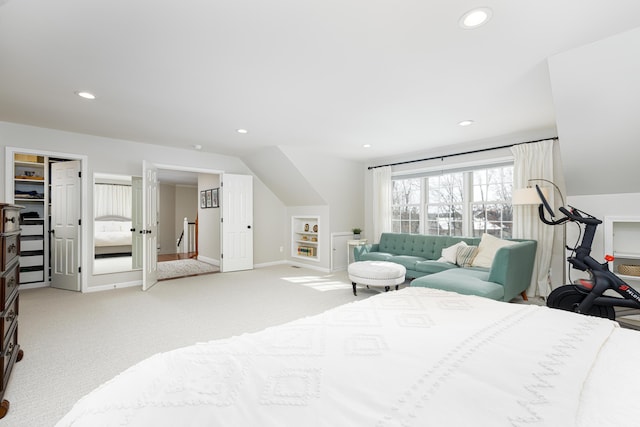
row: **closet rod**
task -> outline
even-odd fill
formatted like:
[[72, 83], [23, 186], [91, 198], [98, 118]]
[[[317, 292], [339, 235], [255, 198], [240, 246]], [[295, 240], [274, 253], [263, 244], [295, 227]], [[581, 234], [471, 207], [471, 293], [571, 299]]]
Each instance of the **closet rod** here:
[[549, 140], [557, 140], [559, 137], [552, 137], [536, 140], [523, 142], [512, 144], [488, 148], [480, 149], [469, 151], [457, 153], [443, 155], [413, 160], [392, 163], [381, 165], [373, 166], [369, 166], [368, 169], [369, 170], [382, 167], [400, 165], [433, 160], [441, 159], [463, 155], [471, 154], [495, 150], [505, 148], [509, 148], [516, 145], [534, 143]]

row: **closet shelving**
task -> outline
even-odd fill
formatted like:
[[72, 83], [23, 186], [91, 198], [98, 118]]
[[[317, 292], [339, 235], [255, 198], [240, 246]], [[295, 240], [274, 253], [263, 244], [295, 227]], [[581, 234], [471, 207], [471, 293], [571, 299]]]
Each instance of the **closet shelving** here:
[[14, 203], [25, 207], [21, 212], [21, 226], [22, 230], [20, 264], [20, 284], [43, 282], [46, 278], [48, 269], [45, 249], [48, 243], [46, 238], [49, 193], [48, 182], [48, 162], [45, 156], [15, 153], [14, 158]]

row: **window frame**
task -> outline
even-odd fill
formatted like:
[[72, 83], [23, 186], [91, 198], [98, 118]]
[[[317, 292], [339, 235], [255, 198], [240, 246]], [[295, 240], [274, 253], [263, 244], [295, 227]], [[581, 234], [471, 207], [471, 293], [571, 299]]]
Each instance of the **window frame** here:
[[[420, 190], [420, 203], [421, 209], [417, 234], [423, 234], [429, 229], [428, 224], [429, 206], [434, 204], [428, 204], [428, 178], [437, 175], [443, 175], [457, 173], [462, 173], [462, 234], [453, 236], [474, 236], [473, 206], [480, 204], [506, 204], [512, 207], [511, 200], [492, 200], [484, 202], [474, 202], [474, 172], [483, 170], [509, 167], [514, 168], [513, 157], [496, 159], [489, 161], [468, 163], [464, 165], [454, 165], [449, 168], [434, 168], [415, 171], [407, 171], [392, 173], [392, 181], [407, 179], [421, 179]], [[510, 186], [512, 195], [514, 173], [512, 168]], [[392, 223], [394, 222], [393, 215], [393, 209], [400, 206], [392, 202]], [[502, 238], [508, 238], [512, 236], [503, 237], [503, 227], [497, 235]], [[501, 174], [501, 184], [505, 186], [504, 174]], [[512, 217], [510, 230], [513, 231], [513, 219]], [[480, 237], [485, 231], [480, 231]]]

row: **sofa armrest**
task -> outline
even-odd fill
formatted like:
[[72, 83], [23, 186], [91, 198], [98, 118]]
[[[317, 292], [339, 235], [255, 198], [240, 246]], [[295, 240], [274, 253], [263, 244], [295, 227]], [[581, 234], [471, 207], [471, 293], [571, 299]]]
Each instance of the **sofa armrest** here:
[[364, 245], [354, 246], [354, 260], [356, 261], [360, 261], [362, 255], [366, 253], [373, 252], [377, 252], [379, 247], [379, 244], [368, 244]]
[[529, 287], [535, 261], [537, 242], [532, 240], [515, 243], [516, 244], [500, 248], [496, 253], [490, 271], [488, 280], [492, 282], [498, 283], [504, 286], [504, 301], [509, 301], [524, 291]]

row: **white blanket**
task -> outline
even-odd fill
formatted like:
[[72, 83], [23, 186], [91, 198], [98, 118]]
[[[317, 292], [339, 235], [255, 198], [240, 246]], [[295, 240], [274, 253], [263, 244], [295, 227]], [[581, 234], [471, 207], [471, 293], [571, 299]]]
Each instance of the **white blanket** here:
[[[615, 423], [608, 423], [600, 400], [604, 393], [615, 394], [605, 369], [629, 340], [635, 347], [635, 356], [640, 348], [638, 334], [628, 330], [626, 340], [615, 339], [620, 330], [615, 322], [536, 306], [503, 303], [487, 299], [422, 288], [411, 288], [382, 294], [310, 317], [255, 333], [200, 344], [157, 355], [139, 363], [80, 400], [57, 425], [62, 426], [354, 426], [563, 426], [594, 427], [636, 425], [638, 412], [627, 408]], [[608, 341], [615, 340], [615, 353], [605, 354]], [[598, 420], [590, 416], [599, 412]], [[599, 361], [601, 352], [607, 357]], [[630, 405], [638, 406], [633, 398]]]

